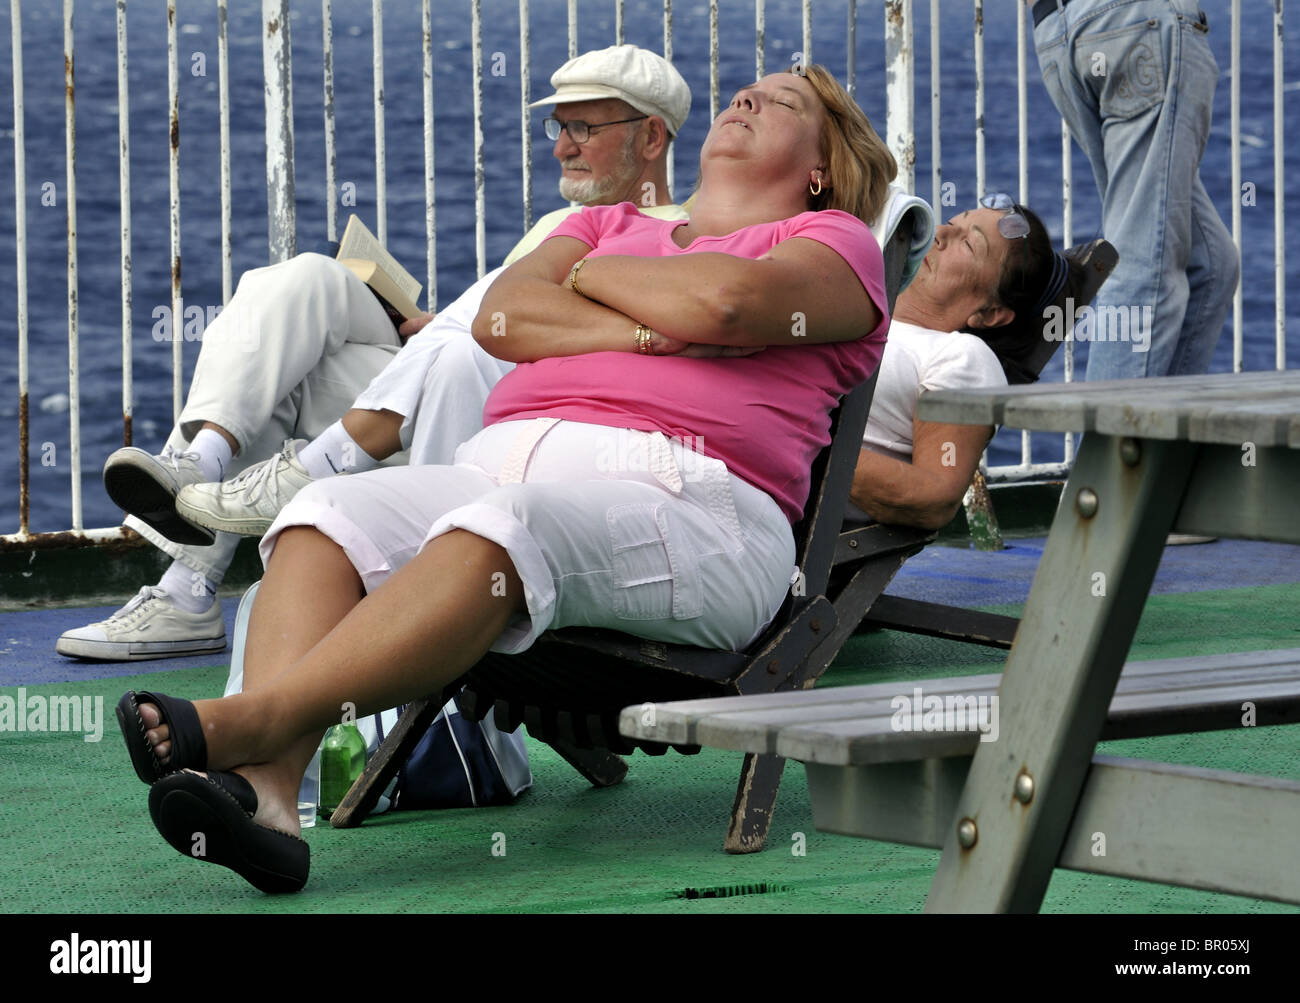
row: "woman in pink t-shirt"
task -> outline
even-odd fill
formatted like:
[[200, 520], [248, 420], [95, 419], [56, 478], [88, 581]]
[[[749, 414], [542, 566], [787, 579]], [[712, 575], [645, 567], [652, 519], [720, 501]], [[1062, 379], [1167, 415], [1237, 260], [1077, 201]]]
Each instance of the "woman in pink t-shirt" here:
[[150, 814], [166, 840], [189, 856], [194, 830], [222, 830], [202, 858], [231, 868], [265, 891], [293, 890], [307, 881], [308, 853], [298, 831], [296, 793], [322, 732], [348, 710], [362, 716], [444, 688], [490, 651], [521, 652], [548, 627], [601, 625], [660, 640], [739, 650], [757, 635], [780, 607], [795, 568], [791, 526], [807, 500], [809, 463], [828, 440], [829, 413], [838, 397], [869, 376], [879, 362], [888, 320], [881, 254], [865, 225], [882, 207], [895, 162], [855, 104], [827, 71], [811, 66], [805, 75], [775, 74], [741, 90], [714, 123], [701, 152], [701, 185], [687, 222], [649, 220], [629, 205], [582, 211], [496, 281], [475, 324], [475, 337], [492, 353], [520, 363], [488, 399], [484, 431], [460, 448], [455, 466], [391, 468], [313, 483], [284, 509], [262, 543], [267, 568], [246, 635], [243, 693], [193, 704], [154, 694], [124, 695], [118, 713], [137, 774], [151, 786]]

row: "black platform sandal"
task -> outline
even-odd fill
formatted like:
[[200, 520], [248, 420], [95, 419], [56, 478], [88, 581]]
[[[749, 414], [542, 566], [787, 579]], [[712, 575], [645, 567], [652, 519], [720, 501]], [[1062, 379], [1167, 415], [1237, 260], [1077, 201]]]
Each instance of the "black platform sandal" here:
[[157, 829], [170, 845], [184, 855], [230, 868], [264, 893], [282, 893], [300, 890], [308, 879], [310, 857], [308, 844], [299, 837], [253, 822], [258, 802], [254, 788], [239, 774], [213, 771], [205, 777], [191, 772], [171, 773], [152, 786], [149, 795], [150, 814]]
[[[196, 711], [191, 701], [145, 691], [128, 691], [117, 704], [116, 713], [134, 768], [141, 781], [151, 785], [166, 776], [186, 768], [200, 770], [206, 768], [207, 758], [206, 740]], [[161, 717], [159, 725], [168, 725], [171, 749], [167, 764], [161, 763], [146, 736], [147, 729], [140, 715], [139, 703], [150, 703], [157, 707]]]

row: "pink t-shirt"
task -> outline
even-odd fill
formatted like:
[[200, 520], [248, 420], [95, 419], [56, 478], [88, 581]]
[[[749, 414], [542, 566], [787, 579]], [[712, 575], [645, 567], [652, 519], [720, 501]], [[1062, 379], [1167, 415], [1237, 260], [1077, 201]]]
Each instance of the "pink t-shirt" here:
[[629, 202], [618, 206], [592, 207], [570, 216], [550, 235], [575, 237], [593, 248], [592, 255], [664, 256], [714, 251], [757, 260], [782, 241], [796, 237], [813, 239], [834, 249], [852, 268], [882, 315], [881, 323], [861, 340], [829, 344], [769, 347], [756, 355], [736, 358], [701, 359], [602, 352], [521, 363], [498, 383], [486, 402], [484, 424], [545, 416], [665, 434], [726, 463], [731, 472], [771, 495], [792, 523], [799, 518], [809, 495], [811, 462], [829, 441], [829, 414], [840, 397], [867, 379], [877, 367], [883, 351], [888, 320], [882, 253], [865, 224], [849, 214], [834, 210], [807, 212], [786, 220], [754, 225], [724, 236], [697, 238], [687, 249], [677, 247], [670, 234], [685, 221], [662, 221], [643, 216]]

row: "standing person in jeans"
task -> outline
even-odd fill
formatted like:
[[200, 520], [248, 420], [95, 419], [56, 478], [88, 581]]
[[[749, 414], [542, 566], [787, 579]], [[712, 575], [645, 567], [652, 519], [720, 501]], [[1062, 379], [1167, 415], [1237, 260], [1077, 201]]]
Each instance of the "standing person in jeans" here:
[[1097, 297], [1095, 329], [1085, 377], [1090, 380], [1207, 373], [1240, 272], [1239, 256], [1231, 237], [1199, 177], [1199, 164], [1209, 131], [1218, 67], [1207, 41], [1208, 23], [1195, 0], [1037, 0], [1032, 6], [1035, 45], [1046, 89], [1091, 163], [1103, 208], [1103, 233], [1119, 252], [1119, 263]]

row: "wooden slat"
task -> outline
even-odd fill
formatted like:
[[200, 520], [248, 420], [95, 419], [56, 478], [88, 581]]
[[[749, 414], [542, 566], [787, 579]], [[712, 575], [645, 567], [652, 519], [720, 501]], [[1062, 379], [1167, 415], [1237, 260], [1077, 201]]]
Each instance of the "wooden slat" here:
[[[1293, 780], [1095, 755], [1056, 865], [1063, 868], [1289, 902], [1300, 902], [1300, 870], [1295, 867], [1294, 834], [1300, 827], [1300, 782]], [[970, 756], [848, 768], [808, 764], [807, 774], [816, 827], [823, 831], [934, 848], [941, 846], [949, 831], [970, 764]]]
[[[630, 737], [759, 753], [775, 753], [789, 758], [828, 763], [882, 762], [970, 752], [979, 739], [974, 733], [896, 732], [891, 725], [896, 697], [914, 698], [914, 689], [921, 689], [923, 697], [959, 695], [978, 698], [996, 695], [1000, 673], [945, 678], [636, 706], [623, 711], [619, 730]], [[1240, 716], [1242, 700], [1277, 709], [1300, 698], [1300, 648], [1126, 663], [1109, 709], [1106, 738], [1161, 734], [1161, 715], [1213, 715], [1222, 728]]]
[[1054, 432], [1098, 432], [1147, 438], [1228, 444], [1251, 441], [1260, 446], [1300, 447], [1297, 423], [1300, 418], [1300, 372], [1236, 373], [1075, 384], [1039, 384], [991, 390], [941, 390], [922, 395], [917, 408], [921, 420], [967, 424], [996, 424]]
[[[1300, 721], [1300, 677], [1294, 676], [1281, 682], [1252, 684], [1236, 689], [1232, 685], [1168, 692], [1117, 694], [1109, 706], [1107, 721], [1099, 737], [1101, 741], [1196, 731], [1236, 729], [1243, 724], [1242, 701], [1249, 700], [1254, 706], [1254, 717], [1259, 726]], [[974, 731], [895, 731], [887, 714], [869, 718], [830, 720], [789, 724], [764, 737], [776, 754], [799, 761], [843, 765], [891, 762], [942, 756], [974, 754], [982, 737]], [[740, 729], [735, 734], [756, 744], [758, 728]], [[714, 732], [702, 724], [697, 730], [702, 744], [728, 747], [702, 738]], [[981, 720], [980, 727], [988, 727], [994, 741], [1000, 736], [1000, 720], [984, 725]]]
[[881, 627], [1005, 649], [1011, 648], [1019, 623], [1019, 618], [981, 611], [926, 602], [882, 593], [859, 625], [859, 630]]

